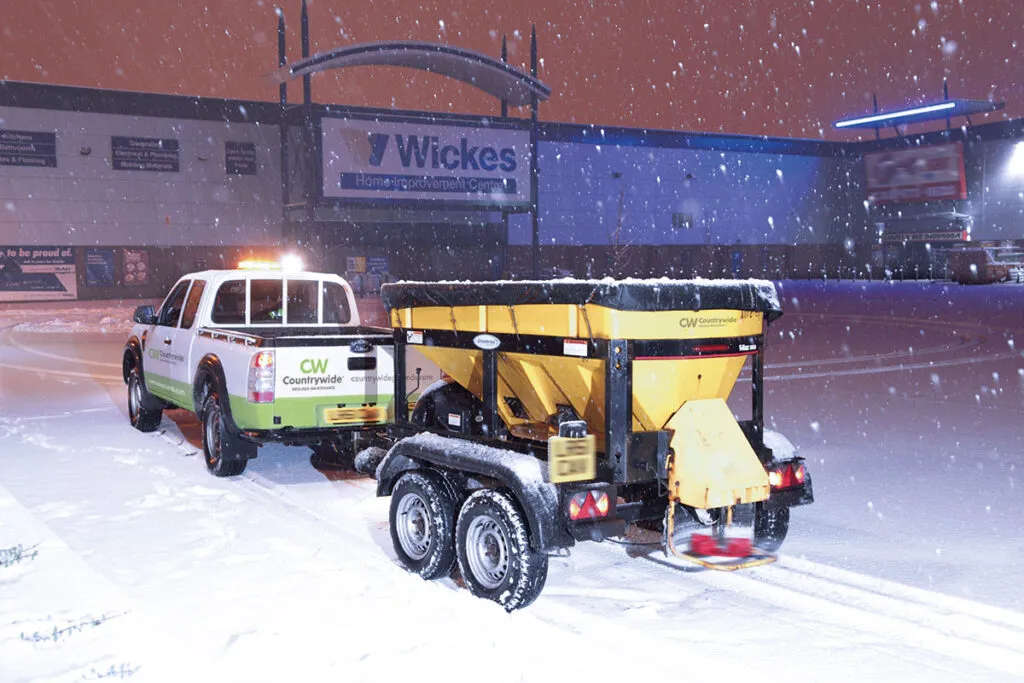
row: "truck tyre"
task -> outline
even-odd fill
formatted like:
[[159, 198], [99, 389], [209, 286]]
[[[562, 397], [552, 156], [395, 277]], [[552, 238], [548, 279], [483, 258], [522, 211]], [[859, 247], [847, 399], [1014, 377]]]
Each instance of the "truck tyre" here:
[[229, 433], [218, 393], [214, 389], [206, 397], [202, 410], [203, 420], [202, 442], [204, 459], [209, 472], [218, 477], [226, 477], [239, 475], [244, 471], [254, 445], [243, 441], [236, 435]]
[[777, 507], [771, 508], [765, 507], [762, 503], [758, 503], [755, 515], [754, 528], [754, 545], [764, 551], [773, 553], [777, 551], [784, 541], [788, 532], [790, 516], [790, 507]]
[[403, 475], [396, 484], [391, 495], [389, 520], [391, 537], [396, 554], [402, 565], [427, 581], [449, 575], [455, 562], [454, 527], [457, 503], [454, 493], [440, 475], [424, 471], [412, 471]]
[[162, 416], [162, 407], [160, 401], [146, 390], [142, 381], [138, 365], [134, 365], [129, 373], [127, 386], [128, 396], [128, 412], [131, 425], [136, 429], [142, 432], [153, 432], [159, 427]]
[[509, 612], [529, 605], [538, 597], [546, 581], [549, 557], [530, 548], [527, 525], [524, 517], [511, 497], [503, 492], [485, 489], [474, 492], [461, 507], [456, 528], [456, 544], [460, 570], [465, 581], [474, 595], [497, 602]]

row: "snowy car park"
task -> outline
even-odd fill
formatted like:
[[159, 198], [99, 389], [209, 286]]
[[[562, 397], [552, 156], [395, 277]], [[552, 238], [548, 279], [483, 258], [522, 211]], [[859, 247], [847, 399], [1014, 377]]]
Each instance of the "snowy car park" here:
[[778, 286], [786, 313], [771, 329], [767, 358], [768, 426], [790, 438], [815, 471], [816, 504], [796, 511], [779, 563], [734, 575], [667, 567], [663, 555], [649, 547], [588, 544], [552, 561], [545, 594], [530, 608], [511, 615], [458, 589], [457, 578], [427, 583], [399, 568], [387, 534], [387, 500], [376, 499], [373, 480], [342, 470], [320, 471], [310, 466], [308, 449], [282, 447], [233, 481], [210, 478], [198, 453], [199, 423], [170, 411], [155, 435], [140, 434], [129, 427], [118, 359], [134, 302], [15, 305], [0, 307], [0, 538], [0, 680], [80, 680], [104, 676], [148, 680], [398, 680], [412, 675], [429, 680], [547, 680], [562, 672], [617, 677], [665, 671], [667, 657], [698, 678], [738, 679], [754, 669], [765, 680], [1007, 680], [1024, 672], [1024, 593], [1017, 584], [1024, 543], [1019, 527], [1024, 361], [1013, 337], [1021, 332], [1024, 289], [1009, 284], [974, 288], [939, 283], [785, 282]]

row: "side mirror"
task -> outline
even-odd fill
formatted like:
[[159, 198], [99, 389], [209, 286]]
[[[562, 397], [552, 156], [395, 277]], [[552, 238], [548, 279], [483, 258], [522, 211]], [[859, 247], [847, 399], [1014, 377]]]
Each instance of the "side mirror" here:
[[132, 318], [135, 323], [146, 325], [152, 325], [156, 324], [157, 320], [155, 309], [152, 305], [144, 305], [136, 308]]

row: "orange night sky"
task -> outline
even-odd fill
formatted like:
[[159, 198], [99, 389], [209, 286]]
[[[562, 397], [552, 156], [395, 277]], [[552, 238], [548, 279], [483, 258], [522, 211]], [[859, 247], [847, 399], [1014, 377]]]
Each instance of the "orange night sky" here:
[[[745, 0], [520, 0], [516, 3], [473, 0], [375, 0], [369, 1], [311, 0], [312, 53], [341, 45], [385, 39], [440, 41], [498, 56], [502, 33], [509, 35], [510, 62], [528, 67], [530, 23], [537, 23], [542, 61], [540, 76], [555, 92], [541, 108], [542, 119], [685, 130], [843, 139], [829, 124], [838, 117], [870, 111], [872, 90], [884, 110], [940, 98], [943, 77], [948, 75], [952, 97], [1005, 100], [1008, 107], [988, 119], [1024, 116], [1024, 37], [1024, 3], [1020, 0]], [[94, 87], [274, 101], [277, 89], [265, 77], [276, 65], [276, 7], [271, 1], [39, 0], [7, 3], [0, 32], [0, 78]], [[466, 86], [429, 74], [393, 68], [363, 67], [313, 76], [315, 100], [361, 105], [478, 113], [496, 112], [498, 103]], [[282, 4], [288, 25], [289, 60], [299, 58], [299, 1]], [[299, 82], [289, 91], [292, 101], [302, 98]]]

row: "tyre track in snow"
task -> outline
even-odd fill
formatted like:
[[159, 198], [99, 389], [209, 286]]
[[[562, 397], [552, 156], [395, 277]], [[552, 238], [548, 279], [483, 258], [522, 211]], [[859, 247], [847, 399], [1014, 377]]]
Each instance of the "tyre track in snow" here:
[[[784, 609], [787, 626], [796, 629], [810, 622], [835, 629], [838, 639], [853, 635], [886, 642], [874, 645], [888, 654], [927, 663], [920, 653], [931, 653], [977, 665], [989, 671], [1018, 676], [1024, 669], [1024, 614], [903, 585], [796, 558], [783, 557], [774, 565], [737, 572], [704, 571], [652, 555], [638, 557], [649, 562], [624, 567], [622, 549], [603, 544], [576, 549], [592, 561], [594, 551], [650, 587], [642, 592], [631, 587], [632, 581], [609, 581], [609, 585], [573, 587], [573, 578], [543, 593], [536, 610], [538, 618], [555, 626], [571, 623], [587, 608], [573, 605], [575, 598], [603, 598], [620, 604], [623, 609], [663, 601], [678, 591], [678, 581], [693, 581], [704, 585], [718, 599], [741, 611], [750, 598]], [[373, 479], [339, 480], [359, 497], [342, 501], [353, 506], [354, 513], [341, 521], [261, 473], [248, 471], [232, 482], [236, 491], [263, 507], [275, 509], [296, 519], [305, 530], [312, 526], [339, 541], [333, 550], [352, 549], [395, 565], [390, 553], [386, 517], [376, 521], [355, 506], [375, 495]], [[195, 447], [177, 431], [164, 429], [159, 436], [184, 454], [200, 456]], [[461, 590], [450, 578], [439, 581], [453, 592]], [[586, 629], [588, 636], [603, 630], [592, 626]], [[365, 530], [352, 530], [352, 523], [365, 526]], [[655, 568], [654, 576], [640, 567]], [[904, 647], [891, 647], [888, 643], [899, 643]]]
[[[553, 624], [571, 623], [578, 610], [566, 599], [603, 595], [629, 609], [630, 602], [647, 604], [672, 595], [678, 581], [696, 581], [739, 610], [750, 598], [785, 609], [788, 623], [795, 629], [809, 615], [812, 620], [839, 629], [838, 637], [851, 632], [908, 645], [910, 650], [879, 646], [890, 654], [909, 657], [924, 651], [971, 663], [993, 671], [1016, 675], [1024, 670], [1024, 615], [803, 560], [784, 557], [774, 565], [738, 572], [707, 572], [649, 555], [632, 560], [638, 566], [621, 568], [628, 574], [636, 573], [644, 583], [661, 583], [641, 592], [611, 580], [610, 585], [575, 590], [570, 583], [542, 593], [537, 611], [539, 618]], [[357, 512], [348, 520], [367, 526], [366, 533], [351, 528], [259, 472], [247, 472], [233, 482], [240, 493], [302, 521], [314, 524], [348, 548], [356, 545], [358, 550], [395, 564], [388, 550], [386, 518], [378, 521]], [[602, 544], [576, 550], [591, 557], [596, 550], [611, 563], [622, 559], [622, 549]], [[362, 494], [360, 500], [374, 496], [374, 480], [363, 478], [342, 482]], [[180, 449], [196, 455], [195, 447], [168, 431], [161, 436]], [[642, 570], [641, 558], [655, 564], [656, 579]], [[461, 590], [449, 578], [440, 581], [453, 591]], [[557, 606], [544, 600], [545, 596], [559, 601]], [[545, 611], [556, 619], [544, 618]]]
[[73, 357], [67, 357], [35, 350], [15, 340], [13, 334], [20, 323], [0, 327], [0, 349], [6, 348], [37, 356], [49, 362], [51, 367], [38, 367], [15, 362], [6, 362], [0, 361], [0, 368], [27, 373], [33, 373], [41, 375], [91, 380], [101, 385], [114, 385], [123, 384], [124, 380], [120, 375], [112, 375], [95, 372], [82, 372], [69, 369], [61, 369], [53, 367], [53, 360], [60, 360], [73, 365], [80, 362], [94, 365], [119, 367], [119, 365], [96, 361], [80, 360]]
[[[222, 481], [232, 484], [235, 491], [242, 495], [257, 501], [264, 506], [270, 504], [274, 508], [292, 516], [305, 523], [313, 523], [317, 528], [335, 536], [346, 544], [357, 543], [363, 549], [371, 548], [378, 553], [381, 549], [374, 539], [372, 530], [367, 536], [361, 535], [302, 500], [299, 496], [286, 492], [283, 486], [256, 472], [246, 471], [240, 476]], [[156, 435], [184, 455], [202, 459], [202, 450], [194, 445], [177, 429], [177, 424], [174, 429], [161, 429]], [[357, 489], [364, 490], [369, 498], [374, 496], [373, 482], [369, 479], [355, 480], [368, 483], [364, 486], [350, 480], [343, 482]]]
[[[830, 378], [932, 369], [957, 366], [971, 365], [1024, 358], [1024, 352], [1015, 350], [985, 353], [990, 338], [1006, 333], [1009, 330], [996, 330], [977, 323], [952, 323], [939, 320], [926, 320], [852, 315], [795, 313], [790, 315], [828, 324], [831, 321], [869, 323], [882, 325], [925, 327], [941, 331], [951, 330], [961, 335], [956, 343], [845, 357], [766, 363], [766, 382]], [[920, 360], [910, 363], [890, 363], [906, 358], [917, 359], [947, 353], [960, 354], [960, 357], [936, 360]], [[794, 368], [809, 368], [810, 372], [777, 372]], [[749, 370], [745, 370], [738, 382], [750, 382]], [[841, 366], [864, 365], [870, 363], [882, 364], [865, 367], [842, 368]], [[977, 351], [983, 355], [961, 356], [971, 350]], [[822, 369], [830, 366], [840, 366], [838, 370]]]
[[782, 558], [776, 564], [737, 572], [700, 571], [659, 556], [649, 555], [644, 558], [672, 572], [680, 572], [711, 587], [722, 589], [812, 616], [814, 620], [850, 628], [875, 637], [880, 636], [946, 657], [958, 659], [998, 672], [1019, 676], [1024, 672], [1024, 615], [975, 602], [918, 589], [796, 558]]
[[956, 342], [924, 347], [903, 349], [874, 354], [852, 355], [840, 358], [813, 359], [808, 361], [798, 361], [776, 362], [766, 365], [766, 369], [790, 369], [809, 365], [818, 366], [843, 365], [920, 357], [950, 352], [961, 352], [982, 347], [994, 331], [979, 324], [955, 324], [942, 321], [876, 317], [870, 316], [840, 316], [833, 314], [802, 314], [798, 313], [791, 316], [807, 318], [812, 322], [830, 323], [834, 319], [842, 322], [866, 323], [877, 324], [883, 326], [928, 327], [938, 331], [962, 332]]

